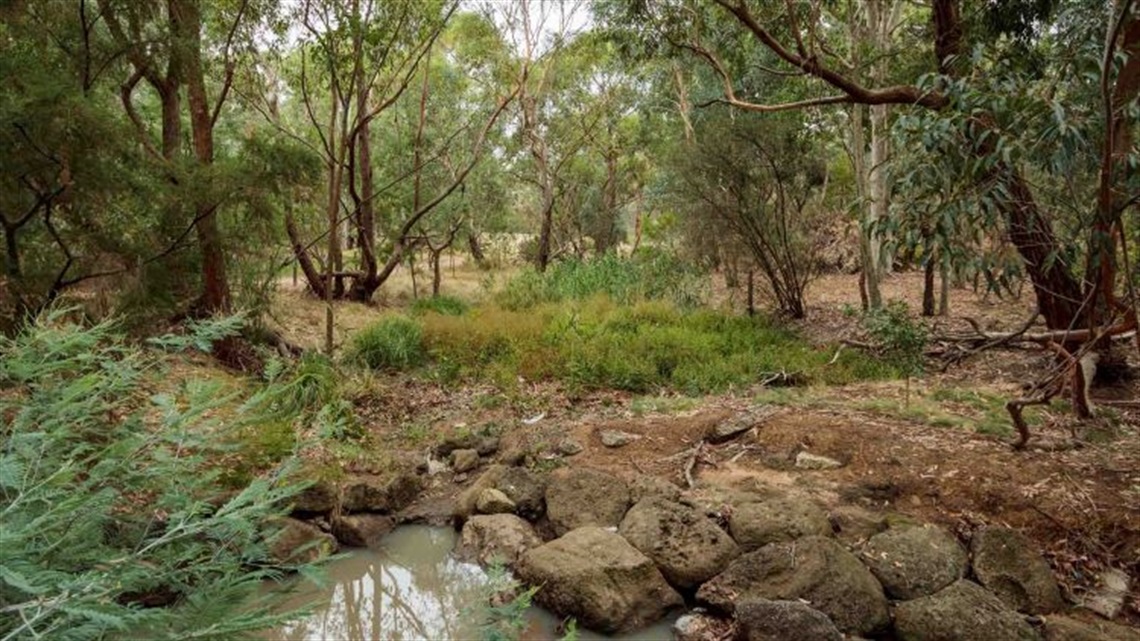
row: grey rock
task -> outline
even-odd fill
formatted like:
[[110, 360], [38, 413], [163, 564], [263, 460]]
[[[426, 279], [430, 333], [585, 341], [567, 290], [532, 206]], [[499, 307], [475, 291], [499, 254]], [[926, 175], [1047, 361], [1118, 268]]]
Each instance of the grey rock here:
[[1006, 527], [986, 526], [975, 532], [971, 545], [974, 574], [982, 585], [995, 594], [1011, 607], [1019, 611], [1034, 614], [1046, 614], [1063, 608], [1065, 604], [1055, 579], [1047, 563], [1030, 540], [1018, 531]]
[[1005, 606], [1000, 599], [976, 584], [965, 580], [959, 580], [935, 594], [899, 604], [895, 612], [895, 630], [901, 641], [1038, 641], [1040, 637], [1021, 615]]
[[827, 516], [838, 538], [847, 543], [856, 543], [868, 540], [873, 536], [887, 529], [887, 521], [884, 516], [861, 507], [850, 505], [835, 507]]
[[411, 472], [400, 472], [389, 478], [370, 476], [355, 477], [344, 484], [343, 489], [342, 509], [347, 513], [359, 512], [394, 513], [408, 506], [419, 494], [423, 487], [421, 477]]
[[487, 488], [482, 490], [476, 500], [476, 511], [480, 514], [486, 515], [501, 514], [510, 514], [514, 512], [516, 508], [516, 504], [512, 501], [502, 492], [495, 488]]
[[318, 481], [304, 489], [295, 496], [292, 501], [292, 511], [302, 513], [327, 513], [333, 511], [337, 505], [337, 490], [330, 482]]
[[651, 559], [671, 584], [682, 589], [694, 588], [720, 573], [741, 551], [735, 542], [712, 520], [690, 507], [661, 498], [647, 498], [634, 505], [621, 522], [618, 532], [636, 548]]
[[832, 458], [803, 451], [796, 454], [795, 463], [795, 467], [799, 469], [812, 470], [823, 470], [836, 469], [842, 467], [843, 463]]
[[547, 483], [545, 475], [525, 468], [515, 467], [506, 468], [494, 486], [506, 495], [510, 500], [516, 504], [516, 512], [522, 517], [532, 521], [538, 520], [545, 512], [545, 494]]
[[543, 543], [531, 525], [517, 516], [508, 514], [475, 515], [464, 524], [456, 554], [460, 559], [476, 562], [486, 567], [500, 562], [506, 567], [513, 570], [525, 553]]
[[746, 505], [758, 503], [788, 496], [786, 491], [772, 487], [743, 489], [722, 487], [718, 485], [701, 486], [688, 490], [682, 491], [680, 501], [684, 504], [691, 506], [710, 516], [724, 517]]
[[642, 438], [641, 435], [631, 433], [617, 430], [600, 430], [599, 437], [604, 446], [610, 448], [619, 448]]
[[754, 598], [742, 600], [736, 604], [735, 615], [739, 628], [738, 638], [742, 638], [747, 641], [784, 641], [792, 638], [798, 641], [843, 641], [843, 635], [835, 625], [825, 614], [800, 601], [776, 601]]
[[772, 544], [743, 555], [732, 561], [724, 572], [702, 585], [696, 595], [698, 600], [724, 612], [733, 612], [735, 603], [751, 598], [761, 598], [773, 600], [806, 600], [830, 618], [840, 630], [847, 634], [866, 635], [883, 631], [889, 624], [888, 603], [880, 584], [865, 566], [834, 539], [812, 536], [792, 541]]
[[583, 527], [573, 530], [560, 538], [530, 550], [523, 555], [517, 570], [520, 579], [527, 584], [543, 586], [536, 597], [539, 602], [560, 616], [574, 616], [582, 627], [609, 634], [639, 629], [658, 620], [671, 608], [682, 604], [683, 600], [668, 584], [651, 561], [617, 534], [597, 527]]
[[479, 464], [480, 459], [478, 451], [474, 449], [458, 449], [450, 452], [450, 463], [454, 471], [458, 473], [465, 473], [474, 470]]
[[556, 449], [558, 453], [564, 456], [573, 456], [582, 452], [584, 448], [577, 440], [568, 438], [559, 442]]
[[625, 481], [610, 474], [587, 468], [568, 469], [563, 468], [551, 473], [545, 493], [547, 516], [554, 531], [558, 536], [582, 526], [616, 527], [621, 521], [630, 505], [629, 491]]
[[967, 567], [967, 553], [951, 533], [942, 528], [934, 526], [892, 528], [872, 537], [863, 550], [864, 562], [878, 579], [890, 597], [902, 600], [908, 600], [930, 595], [963, 577]]
[[751, 551], [772, 543], [794, 540], [806, 536], [829, 536], [833, 534], [831, 524], [824, 511], [808, 500], [785, 498], [757, 503], [746, 503], [734, 507], [729, 518], [729, 531], [738, 544], [746, 551]]
[[284, 565], [291, 565], [315, 562], [336, 552], [338, 547], [336, 539], [313, 524], [287, 517], [280, 517], [269, 520], [267, 536], [269, 560], [274, 563]]
[[1131, 577], [1123, 571], [1115, 568], [1110, 568], [1100, 573], [1098, 577], [1097, 585], [1081, 599], [1080, 603], [1082, 607], [1108, 619], [1113, 619], [1120, 614], [1131, 587]]
[[377, 545], [381, 539], [395, 528], [396, 520], [390, 515], [366, 514], [347, 514], [336, 516], [331, 521], [331, 532], [341, 544], [351, 547], [371, 547]]
[[743, 412], [709, 427], [704, 436], [705, 440], [712, 444], [718, 444], [726, 442], [742, 435], [758, 425], [773, 414], [774, 410], [766, 406], [760, 406]]
[[478, 499], [483, 490], [490, 488], [496, 488], [508, 468], [502, 465], [495, 464], [488, 467], [473, 483], [458, 494], [455, 503], [455, 516], [462, 520], [476, 513]]
[[681, 489], [673, 483], [659, 477], [645, 474], [638, 474], [629, 480], [628, 484], [632, 503], [636, 503], [646, 498], [655, 497], [679, 502], [682, 494]]

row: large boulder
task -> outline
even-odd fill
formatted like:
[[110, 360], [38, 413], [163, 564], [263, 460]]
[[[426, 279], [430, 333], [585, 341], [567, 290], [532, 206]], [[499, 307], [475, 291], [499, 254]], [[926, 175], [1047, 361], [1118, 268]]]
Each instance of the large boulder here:
[[995, 594], [1011, 607], [1022, 612], [1037, 614], [1049, 613], [1063, 608], [1065, 604], [1055, 579], [1048, 564], [1030, 540], [1018, 531], [1006, 527], [986, 526], [975, 532], [971, 545], [974, 574], [982, 585]]
[[995, 596], [976, 584], [965, 580], [959, 580], [935, 594], [899, 604], [895, 612], [895, 629], [900, 641], [1039, 641], [1039, 635], [1025, 620], [1023, 616], [1011, 610]]
[[789, 498], [780, 498], [757, 503], [745, 503], [734, 507], [729, 518], [729, 531], [738, 544], [746, 551], [751, 551], [772, 543], [788, 541], [808, 536], [832, 536], [832, 527], [825, 512], [808, 500]]
[[625, 516], [619, 528], [619, 533], [636, 548], [651, 559], [670, 583], [679, 588], [692, 589], [719, 573], [742, 552], [735, 542], [714, 522], [691, 507], [661, 498], [647, 498], [637, 503]]
[[832, 621], [824, 614], [800, 601], [774, 601], [765, 599], [753, 598], [742, 600], [736, 604], [735, 617], [738, 624], [738, 633], [737, 638], [743, 641], [785, 641], [791, 639], [798, 641], [842, 641], [844, 637]]
[[968, 561], [966, 552], [951, 533], [942, 528], [934, 526], [905, 526], [888, 530], [870, 538], [863, 551], [864, 562], [878, 579], [890, 597], [901, 600], [909, 600], [933, 594], [964, 576]]
[[638, 474], [629, 479], [628, 484], [632, 503], [636, 503], [646, 498], [656, 497], [679, 502], [681, 497], [681, 489], [675, 484], [662, 478], [646, 474]]
[[707, 514], [726, 515], [747, 504], [758, 503], [788, 496], [787, 490], [757, 480], [753, 482], [742, 483], [732, 487], [726, 487], [722, 485], [701, 485], [682, 492], [680, 502], [698, 509]]
[[844, 542], [852, 544], [866, 541], [875, 535], [887, 529], [887, 520], [883, 515], [855, 505], [844, 505], [832, 509], [828, 516], [837, 537]]
[[829, 617], [842, 632], [857, 635], [867, 635], [884, 629], [889, 625], [888, 603], [881, 586], [867, 568], [852, 554], [833, 539], [812, 536], [789, 542], [775, 543], [743, 555], [732, 561], [723, 573], [707, 582], [697, 591], [697, 599], [721, 611], [732, 612], [737, 601], [750, 598], [761, 598], [773, 600], [791, 600], [804, 599]]
[[267, 537], [269, 558], [272, 563], [283, 565], [291, 565], [315, 562], [336, 552], [338, 547], [336, 539], [313, 524], [288, 517], [272, 518], [268, 524], [268, 533]]
[[533, 521], [538, 520], [545, 512], [545, 501], [546, 479], [544, 475], [522, 467], [509, 467], [503, 471], [495, 486], [500, 491], [504, 493], [516, 506], [516, 513], [523, 518]]
[[381, 539], [395, 528], [396, 524], [395, 518], [385, 515], [362, 513], [364, 514], [346, 514], [335, 516], [332, 520], [331, 525], [332, 533], [341, 544], [351, 547], [371, 547], [377, 545]]
[[598, 527], [582, 527], [525, 553], [516, 571], [523, 582], [540, 587], [537, 601], [561, 616], [574, 616], [586, 628], [605, 633], [625, 632], [639, 629], [662, 618], [668, 610], [683, 603], [681, 596], [672, 589], [651, 561], [619, 535]]
[[388, 478], [372, 476], [363, 476], [352, 478], [343, 485], [342, 511], [349, 513], [358, 512], [368, 512], [390, 514], [397, 512], [408, 506], [419, 494], [423, 486], [422, 479], [412, 471], [403, 471]]
[[500, 563], [512, 570], [516, 567], [523, 554], [543, 543], [530, 524], [519, 517], [511, 514], [475, 515], [464, 524], [456, 554], [460, 559], [473, 561], [485, 566]]
[[587, 468], [568, 469], [564, 467], [551, 474], [545, 493], [547, 515], [555, 534], [560, 535], [577, 528], [586, 526], [617, 527], [630, 505], [630, 494], [625, 481], [610, 474]]

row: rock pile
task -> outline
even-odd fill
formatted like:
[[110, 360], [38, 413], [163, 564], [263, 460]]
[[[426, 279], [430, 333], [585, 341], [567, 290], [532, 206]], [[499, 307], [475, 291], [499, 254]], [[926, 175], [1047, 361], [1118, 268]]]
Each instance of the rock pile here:
[[559, 469], [546, 477], [526, 469], [492, 466], [464, 494], [495, 489], [516, 503], [514, 514], [480, 515], [477, 503], [459, 499], [459, 518], [465, 518], [460, 554], [485, 564], [496, 560], [514, 569], [521, 581], [540, 587], [536, 600], [559, 615], [573, 617], [584, 627], [606, 633], [634, 631], [659, 619], [670, 609], [687, 604], [703, 608], [678, 620], [677, 635], [687, 641], [726, 636], [753, 641], [791, 639], [830, 641], [854, 637], [895, 638], [905, 641], [935, 641], [1079, 639], [1111, 641], [1117, 632], [1053, 614], [1067, 607], [1045, 561], [1024, 536], [1008, 528], [986, 527], [977, 531], [968, 547], [942, 527], [878, 515], [847, 506], [829, 512], [806, 497], [762, 487], [699, 487], [687, 492], [663, 480], [643, 476], [624, 479], [602, 471], [579, 467]]

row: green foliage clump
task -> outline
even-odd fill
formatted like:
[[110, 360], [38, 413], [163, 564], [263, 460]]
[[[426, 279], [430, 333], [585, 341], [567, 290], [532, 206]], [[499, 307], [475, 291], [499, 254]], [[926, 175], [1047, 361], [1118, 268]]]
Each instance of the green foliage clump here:
[[350, 349], [349, 358], [376, 370], [404, 370], [421, 364], [426, 356], [421, 325], [411, 318], [395, 315], [386, 317], [361, 331], [353, 337]]
[[[262, 582], [280, 573], [257, 565], [268, 557], [261, 527], [301, 486], [283, 483], [285, 469], [250, 482], [230, 497], [221, 497], [221, 472], [214, 463], [227, 453], [217, 436], [223, 429], [265, 422], [265, 398], [259, 390], [243, 402], [216, 383], [187, 384], [180, 392], [159, 393], [148, 398], [139, 391], [157, 383], [152, 375], [157, 363], [137, 346], [126, 343], [112, 322], [85, 328], [65, 323], [61, 312], [52, 312], [11, 339], [0, 339], [0, 514], [4, 543], [0, 547], [0, 638], [98, 639], [102, 638], [235, 639], [278, 624], [297, 613], [273, 614], [275, 603], [260, 595]], [[231, 421], [211, 418], [232, 402], [240, 404]], [[277, 423], [274, 444], [284, 448], [286, 428]], [[143, 607], [152, 600], [167, 607]]]
[[692, 308], [702, 302], [706, 281], [696, 269], [667, 252], [644, 249], [627, 259], [611, 253], [589, 261], [573, 260], [552, 264], [545, 272], [526, 270], [509, 282], [496, 297], [496, 302], [507, 310], [519, 310], [534, 307], [540, 304], [585, 300], [602, 294], [619, 303], [631, 304], [641, 300], [667, 300], [682, 308]]
[[646, 301], [620, 306], [604, 295], [579, 302], [546, 303], [522, 311], [492, 306], [482, 306], [461, 317], [426, 314], [421, 319], [424, 344], [437, 370], [446, 370], [445, 380], [480, 378], [507, 390], [514, 387], [520, 377], [529, 380], [559, 380], [584, 389], [616, 389], [642, 393], [668, 389], [696, 395], [749, 385], [784, 372], [804, 379], [833, 383], [895, 375], [895, 371], [880, 361], [845, 354], [830, 364], [831, 350], [813, 348], [793, 332], [762, 319], [732, 316], [713, 311], [687, 310], [666, 301]]
[[427, 298], [416, 299], [411, 307], [411, 312], [415, 315], [421, 315], [428, 312], [454, 316], [459, 316], [467, 312], [470, 306], [462, 300], [452, 296], [440, 295]]
[[891, 301], [886, 307], [870, 312], [865, 319], [865, 326], [878, 345], [880, 352], [908, 375], [916, 375], [922, 372], [924, 365], [924, 352], [927, 344], [928, 334], [926, 326], [910, 314], [908, 306], [902, 301]]
[[909, 403], [910, 377], [921, 374], [925, 364], [925, 350], [928, 339], [927, 327], [920, 321], [911, 316], [908, 306], [902, 301], [891, 301], [886, 307], [873, 311], [866, 316], [864, 324], [876, 342], [881, 355], [890, 363], [898, 368], [906, 379], [906, 402]]

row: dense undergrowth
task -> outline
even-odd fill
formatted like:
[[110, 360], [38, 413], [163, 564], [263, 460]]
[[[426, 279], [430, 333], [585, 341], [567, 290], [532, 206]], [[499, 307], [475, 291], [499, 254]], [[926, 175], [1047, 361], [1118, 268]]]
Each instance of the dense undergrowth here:
[[[321, 416], [322, 386], [280, 370], [275, 381], [236, 386], [224, 380], [172, 381], [163, 374], [171, 356], [126, 340], [114, 322], [85, 327], [67, 322], [64, 312], [47, 315], [11, 339], [0, 339], [0, 521], [3, 525], [0, 566], [0, 638], [100, 639], [105, 638], [234, 639], [280, 623], [296, 613], [274, 613], [275, 603], [260, 596], [264, 579], [279, 577], [286, 568], [269, 560], [272, 531], [268, 524], [301, 485], [288, 481], [298, 443], [293, 421], [309, 415]], [[196, 326], [191, 333], [151, 341], [164, 351], [190, 349], [228, 330], [224, 323]], [[260, 467], [264, 473], [234, 476], [225, 462], [235, 455], [261, 457], [247, 465]], [[265, 439], [276, 439], [275, 448], [266, 446]]]
[[796, 333], [765, 317], [747, 317], [695, 306], [702, 282], [689, 270], [665, 266], [658, 255], [642, 259], [606, 258], [589, 263], [562, 263], [545, 274], [526, 271], [486, 303], [470, 308], [455, 300], [443, 298], [414, 307], [412, 315], [391, 314], [355, 335], [349, 348], [349, 359], [374, 369], [390, 371], [417, 371], [445, 382], [480, 380], [492, 382], [504, 389], [513, 389], [520, 381], [555, 380], [582, 389], [615, 389], [641, 393], [667, 389], [694, 395], [718, 392], [771, 379], [838, 384], [859, 380], [898, 376], [897, 368], [877, 358], [844, 351], [836, 359], [834, 348], [814, 348]]

